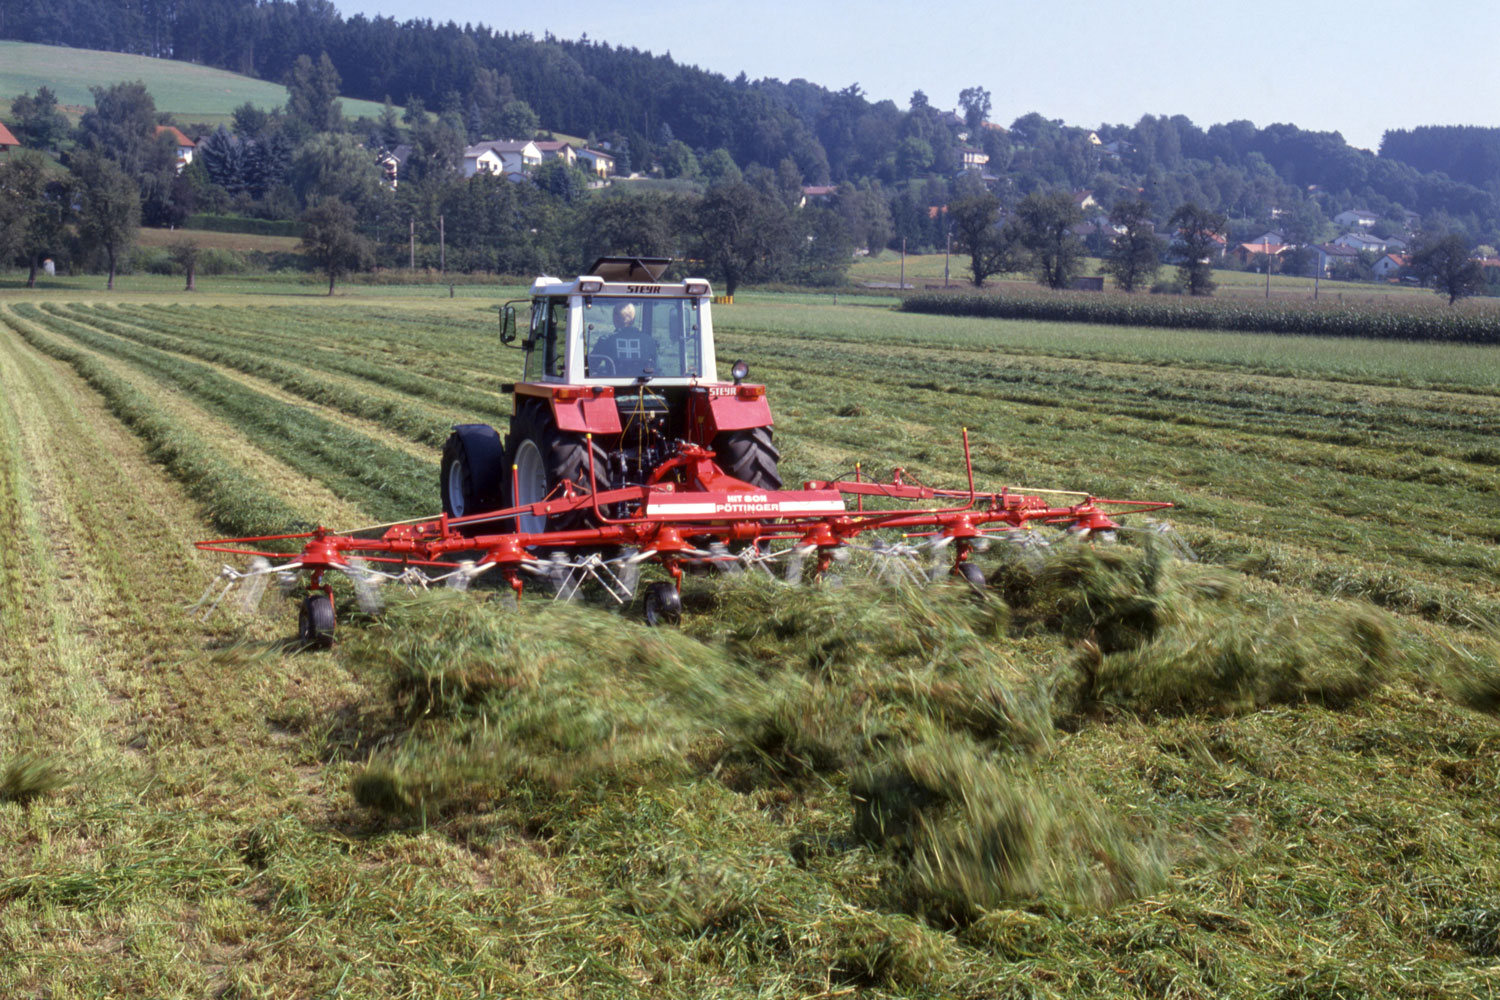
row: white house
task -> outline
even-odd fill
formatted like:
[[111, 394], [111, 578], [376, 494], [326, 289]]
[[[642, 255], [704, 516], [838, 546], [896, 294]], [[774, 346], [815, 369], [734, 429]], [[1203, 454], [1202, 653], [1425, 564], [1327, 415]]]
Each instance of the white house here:
[[1405, 254], [1387, 253], [1380, 258], [1373, 266], [1372, 270], [1376, 278], [1382, 280], [1399, 275], [1400, 270], [1408, 264], [1409, 259]]
[[566, 142], [549, 140], [547, 141], [536, 141], [532, 143], [541, 154], [544, 159], [560, 159], [569, 166], [575, 166], [577, 162], [577, 157], [575, 148]]
[[1330, 243], [1328, 244], [1313, 245], [1309, 248], [1314, 252], [1316, 259], [1315, 267], [1318, 274], [1326, 276], [1336, 267], [1343, 265], [1349, 265], [1357, 263], [1359, 259], [1359, 252], [1352, 248]]
[[961, 165], [963, 169], [981, 169], [989, 162], [989, 155], [980, 149], [967, 146], [960, 146]]
[[496, 174], [519, 174], [542, 163], [543, 155], [535, 142], [528, 140], [503, 140], [483, 142], [466, 148], [464, 152], [463, 169], [464, 177], [472, 177], [481, 172]]
[[190, 139], [177, 127], [168, 125], [158, 125], [155, 129], [155, 135], [168, 134], [172, 137], [176, 151], [175, 170], [179, 175], [192, 161], [195, 153], [195, 143]]
[[1336, 215], [1333, 220], [1336, 225], [1346, 228], [1368, 228], [1374, 225], [1378, 218], [1375, 214], [1366, 210], [1347, 210]]
[[1348, 232], [1334, 239], [1332, 244], [1350, 248], [1357, 251], [1365, 251], [1382, 253], [1387, 250], [1386, 241], [1367, 233], [1357, 232]]
[[615, 171], [615, 162], [613, 157], [607, 153], [591, 149], [585, 147], [576, 151], [577, 160], [581, 168], [601, 178], [607, 178], [613, 176]]

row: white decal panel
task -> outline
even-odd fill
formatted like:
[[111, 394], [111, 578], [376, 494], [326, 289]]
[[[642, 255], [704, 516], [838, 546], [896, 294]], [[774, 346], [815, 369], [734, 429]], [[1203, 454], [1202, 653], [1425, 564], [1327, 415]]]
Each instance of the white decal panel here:
[[846, 513], [846, 508], [841, 495], [836, 491], [796, 491], [792, 492], [725, 494], [680, 494], [650, 499], [646, 512], [647, 516], [696, 519], [744, 516], [755, 518], [778, 517], [800, 517]]

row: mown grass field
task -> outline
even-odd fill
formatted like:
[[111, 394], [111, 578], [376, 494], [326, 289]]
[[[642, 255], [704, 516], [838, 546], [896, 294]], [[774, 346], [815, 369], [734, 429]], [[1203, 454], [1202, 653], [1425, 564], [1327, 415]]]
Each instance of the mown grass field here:
[[378, 622], [350, 615], [331, 654], [293, 650], [294, 604], [196, 622], [184, 613], [218, 566], [192, 539], [310, 521], [345, 527], [434, 510], [438, 448], [453, 421], [504, 422], [520, 356], [495, 342], [494, 307], [516, 288], [358, 288], [329, 299], [310, 287], [217, 279], [207, 291], [183, 296], [177, 279], [134, 278], [114, 296], [73, 284], [0, 296], [0, 839], [0, 996], [689, 997], [1470, 997], [1500, 994], [1500, 673], [1495, 580], [1500, 569], [1500, 350], [910, 316], [883, 297], [747, 294], [717, 313], [721, 356], [746, 358], [770, 388], [787, 480], [901, 465], [928, 482], [958, 483], [958, 428], [970, 428], [980, 481], [1174, 501], [1173, 523], [1205, 561], [1173, 563], [1132, 541], [1099, 554], [1060, 547], [1041, 565], [985, 557], [994, 595], [979, 604], [955, 589], [800, 588], [731, 578], [690, 580], [684, 627], [660, 632], [600, 606], [553, 607], [539, 594], [508, 610], [495, 591], [396, 600]]
[[[233, 109], [247, 102], [265, 110], [286, 106], [287, 90], [281, 85], [201, 65], [136, 55], [0, 40], [0, 100], [7, 101], [22, 93], [34, 93], [39, 86], [48, 86], [75, 119], [94, 104], [89, 88], [139, 80], [145, 83], [159, 112], [171, 112], [182, 123], [228, 123]], [[350, 118], [378, 115], [382, 106], [377, 102], [343, 99], [344, 114]]]
[[[1349, 302], [1380, 301], [1389, 296], [1435, 299], [1432, 290], [1382, 282], [1314, 280], [1310, 278], [1274, 273], [1271, 280], [1271, 299], [1312, 300], [1316, 294], [1318, 301]], [[850, 270], [850, 283], [876, 282], [897, 283], [901, 277], [902, 265], [900, 253], [885, 251], [877, 257], [858, 260]], [[1215, 269], [1214, 276], [1218, 296], [1250, 299], [1266, 297], [1265, 275], [1226, 269]], [[919, 290], [943, 284], [945, 259], [943, 253], [931, 254], [908, 254], [905, 263], [905, 281]], [[1038, 286], [1029, 274], [1005, 274], [988, 279], [985, 287], [1014, 288], [1030, 291]], [[962, 287], [969, 286], [968, 258], [954, 253], [947, 260], [949, 284]], [[1096, 258], [1086, 258], [1083, 274], [1099, 275], [1101, 262]], [[1158, 280], [1173, 280], [1176, 268], [1164, 266], [1158, 275]]]

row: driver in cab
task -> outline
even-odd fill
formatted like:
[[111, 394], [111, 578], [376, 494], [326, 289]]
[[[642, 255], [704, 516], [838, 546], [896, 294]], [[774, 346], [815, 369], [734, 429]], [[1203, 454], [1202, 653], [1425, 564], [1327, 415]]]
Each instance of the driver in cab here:
[[625, 302], [617, 305], [612, 312], [614, 331], [598, 341], [589, 354], [589, 375], [596, 377], [635, 377], [654, 374], [656, 366], [656, 346], [652, 337], [635, 325], [637, 310], [635, 303]]

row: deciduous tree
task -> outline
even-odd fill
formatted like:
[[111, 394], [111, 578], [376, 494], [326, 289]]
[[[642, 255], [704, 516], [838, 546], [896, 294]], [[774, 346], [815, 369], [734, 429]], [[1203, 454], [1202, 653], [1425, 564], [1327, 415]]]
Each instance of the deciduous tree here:
[[11, 152], [0, 166], [0, 250], [8, 249], [7, 258], [21, 257], [29, 267], [27, 288], [34, 287], [42, 261], [48, 254], [58, 254], [67, 239], [67, 227], [72, 217], [72, 195], [70, 182], [50, 175], [46, 160], [40, 153], [24, 149]]
[[710, 189], [699, 204], [696, 221], [696, 254], [710, 265], [716, 276], [722, 278], [725, 294], [733, 295], [741, 282], [775, 277], [789, 252], [790, 234], [786, 209], [776, 197], [760, 192], [748, 182], [719, 185]]
[[1118, 287], [1128, 293], [1153, 280], [1159, 270], [1163, 242], [1153, 230], [1150, 205], [1142, 199], [1118, 202], [1109, 214], [1109, 222], [1116, 227], [1123, 227], [1124, 232], [1117, 232], [1112, 239], [1103, 266], [1105, 273], [1113, 276]]
[[84, 244], [102, 250], [106, 257], [108, 272], [107, 288], [113, 290], [119, 256], [135, 242], [141, 218], [141, 198], [134, 181], [118, 166], [98, 154], [84, 153], [75, 158], [72, 167], [76, 183], [78, 210], [77, 221], [79, 237]]
[[1000, 223], [998, 198], [986, 192], [958, 199], [947, 205], [954, 251], [970, 256], [971, 280], [975, 287], [981, 287], [989, 276], [1010, 270], [1015, 266], [1016, 248], [1013, 228], [1007, 230]]
[[1081, 221], [1082, 214], [1071, 195], [1063, 191], [1043, 192], [1039, 191], [1025, 197], [1017, 206], [1016, 215], [1021, 242], [1029, 253], [1038, 282], [1054, 289], [1066, 288], [1071, 285], [1082, 266], [1083, 244], [1072, 228]]
[[1195, 203], [1189, 202], [1177, 207], [1168, 222], [1176, 230], [1176, 237], [1172, 245], [1172, 252], [1177, 257], [1180, 279], [1191, 295], [1202, 296], [1212, 295], [1215, 285], [1212, 276], [1212, 261], [1222, 245], [1219, 238], [1226, 226], [1226, 217], [1221, 213], [1211, 211]]
[[1409, 271], [1440, 294], [1447, 295], [1450, 306], [1460, 298], [1478, 294], [1484, 290], [1484, 278], [1482, 266], [1471, 257], [1467, 242], [1457, 234], [1423, 238], [1413, 253], [1408, 266]]
[[356, 232], [354, 209], [342, 202], [331, 198], [320, 201], [301, 215], [304, 231], [301, 243], [304, 254], [329, 277], [329, 296], [333, 295], [337, 278], [363, 267], [372, 254], [368, 242]]

